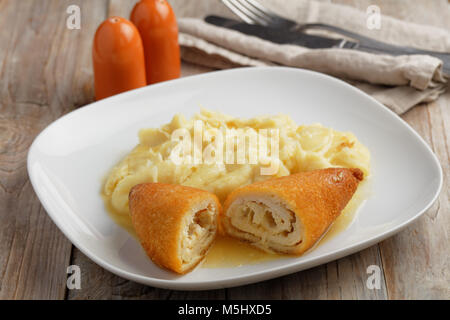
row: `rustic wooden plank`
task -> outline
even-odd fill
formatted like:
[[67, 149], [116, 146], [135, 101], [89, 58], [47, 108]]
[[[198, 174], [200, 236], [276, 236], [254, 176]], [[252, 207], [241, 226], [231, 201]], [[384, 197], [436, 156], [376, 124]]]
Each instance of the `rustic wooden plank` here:
[[448, 92], [436, 102], [426, 106], [419, 106], [407, 113], [404, 117], [421, 135], [432, 148], [438, 157], [442, 166], [444, 174], [444, 182], [443, 189], [438, 200], [428, 212], [411, 226], [404, 231], [389, 239], [381, 244], [381, 253], [384, 265], [389, 297], [393, 299], [450, 299], [450, 249], [448, 245], [450, 231], [449, 178], [450, 168], [448, 140], [448, 135], [450, 131], [450, 93]]
[[68, 291], [67, 299], [165, 299], [169, 296], [170, 292], [165, 290], [160, 290], [135, 283], [121, 278], [111, 273], [97, 265], [81, 253], [78, 249], [74, 248], [72, 263], [79, 266], [81, 271], [81, 289]]
[[387, 295], [383, 272], [381, 274], [381, 289], [371, 289], [367, 288], [366, 283], [368, 277], [367, 268], [371, 265], [379, 266], [382, 272], [382, 264], [377, 245], [347, 257], [307, 270], [289, 275], [281, 278], [242, 287], [228, 289], [227, 295], [229, 299], [320, 299], [386, 299]]
[[[1, 0], [0, 6], [0, 89], [0, 221], [0, 299], [59, 299], [64, 298], [66, 283], [66, 268], [70, 260], [71, 244], [57, 229], [46, 214], [32, 190], [26, 171], [26, 159], [28, 148], [36, 135], [50, 122], [75, 107], [89, 102], [92, 96], [91, 78], [85, 74], [90, 49], [79, 30], [67, 30], [66, 25], [66, 9], [69, 4], [78, 4], [82, 1], [9, 1]], [[84, 28], [89, 31], [89, 25], [97, 19], [98, 12], [95, 7], [83, 2]]]
[[73, 263], [79, 266], [81, 270], [81, 290], [69, 290], [67, 299], [114, 299], [118, 300], [127, 299], [220, 299], [225, 299], [225, 290], [197, 291], [198, 292], [179, 291], [174, 291], [155, 288], [139, 284], [119, 277], [105, 270], [97, 265], [77, 250], [74, 259]]

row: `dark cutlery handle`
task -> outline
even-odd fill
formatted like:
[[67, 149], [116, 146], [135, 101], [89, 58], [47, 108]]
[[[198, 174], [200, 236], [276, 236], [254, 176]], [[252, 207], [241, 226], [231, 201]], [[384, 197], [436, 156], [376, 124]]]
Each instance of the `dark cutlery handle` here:
[[370, 38], [341, 28], [325, 24], [315, 23], [299, 25], [294, 29], [299, 31], [303, 31], [307, 29], [321, 29], [331, 31], [358, 41], [358, 44], [349, 46], [348, 48], [375, 53], [395, 55], [414, 55], [421, 54], [433, 56], [441, 60], [442, 60], [444, 73], [448, 76], [450, 76], [450, 53], [432, 51], [414, 48], [410, 47], [393, 45]]
[[397, 46], [387, 45], [362, 44], [358, 44], [354, 49], [373, 53], [386, 54], [397, 56], [400, 55], [429, 55], [435, 57], [439, 59], [443, 62], [443, 70], [446, 77], [450, 77], [450, 54], [425, 50], [418, 49], [414, 48]]

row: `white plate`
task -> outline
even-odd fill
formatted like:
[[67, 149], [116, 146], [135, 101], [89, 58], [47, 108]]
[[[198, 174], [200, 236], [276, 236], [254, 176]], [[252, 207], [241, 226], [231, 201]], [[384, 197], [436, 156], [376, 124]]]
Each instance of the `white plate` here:
[[[322, 74], [297, 69], [273, 68], [249, 68], [209, 73], [155, 85], [119, 95], [76, 110], [54, 122], [37, 137], [29, 151], [28, 170], [33, 187], [49, 215], [66, 236], [85, 254], [102, 267], [124, 278], [156, 287], [185, 290], [213, 289], [241, 285], [277, 277], [325, 263], [365, 248], [397, 232], [418, 218], [436, 200], [442, 185], [442, 172], [438, 160], [420, 136], [396, 115], [367, 95], [342, 81]], [[137, 134], [139, 128], [158, 127], [168, 122], [177, 111], [188, 117], [199, 111], [199, 105], [240, 117], [250, 117], [263, 114], [286, 113], [299, 124], [321, 123], [338, 130], [353, 132], [370, 150], [372, 157], [372, 169], [371, 196], [349, 228], [301, 257], [267, 261], [260, 264], [218, 269], [198, 268], [185, 276], [179, 276], [155, 266], [146, 256], [137, 241], [124, 230], [113, 222], [105, 210], [100, 194], [102, 180], [110, 169], [138, 143]]]

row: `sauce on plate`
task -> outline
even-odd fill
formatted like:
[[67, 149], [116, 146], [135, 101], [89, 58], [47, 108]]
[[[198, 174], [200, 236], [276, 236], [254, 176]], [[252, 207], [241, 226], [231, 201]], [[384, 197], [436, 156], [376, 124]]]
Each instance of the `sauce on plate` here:
[[[295, 257], [290, 255], [274, 254], [262, 251], [251, 245], [229, 237], [219, 235], [215, 240], [205, 259], [201, 265], [202, 268], [224, 268], [237, 267], [245, 265], [250, 265], [287, 257]], [[368, 190], [370, 183], [367, 178], [359, 186], [353, 197], [331, 227], [312, 249], [313, 249], [331, 240], [340, 233], [348, 228], [354, 222], [358, 212], [367, 199], [369, 194]], [[119, 225], [126, 229], [131, 235], [137, 238], [129, 217], [127, 217], [114, 211], [112, 206], [108, 205], [108, 201], [105, 201], [107, 210], [112, 219]]]

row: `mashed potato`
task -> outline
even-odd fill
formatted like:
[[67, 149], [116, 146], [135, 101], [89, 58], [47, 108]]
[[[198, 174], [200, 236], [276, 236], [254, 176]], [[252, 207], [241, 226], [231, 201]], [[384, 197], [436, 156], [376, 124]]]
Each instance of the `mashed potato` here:
[[[103, 189], [103, 196], [108, 208], [127, 219], [129, 213], [128, 204], [128, 194], [133, 186], [146, 182], [160, 182], [185, 185], [202, 189], [215, 193], [222, 202], [226, 196], [237, 187], [273, 177], [283, 176], [298, 172], [331, 167], [355, 167], [361, 169], [367, 178], [370, 168], [370, 155], [368, 149], [358, 141], [352, 133], [336, 131], [318, 124], [297, 126], [288, 115], [267, 116], [250, 119], [240, 119], [205, 110], [203, 110], [188, 121], [181, 115], [175, 115], [171, 122], [158, 129], [144, 129], [139, 132], [139, 144], [110, 172]], [[214, 138], [214, 133], [242, 129], [250, 136], [257, 137], [257, 147], [261, 149], [262, 141], [267, 141], [267, 157], [250, 160], [252, 154], [258, 154], [257, 150], [251, 150], [256, 146], [250, 143], [250, 139], [244, 139], [245, 153], [240, 162], [235, 157], [235, 163], [227, 162], [225, 148], [222, 162], [194, 162], [195, 154], [202, 156], [212, 144], [217, 143], [219, 139]], [[178, 129], [183, 129], [194, 137], [200, 123], [203, 134], [199, 141], [192, 140], [192, 152], [189, 156], [179, 144], [185, 140], [173, 138]], [[177, 148], [182, 151], [182, 163], [174, 161], [173, 155]], [[277, 148], [273, 149], [274, 133], [277, 128]], [[273, 168], [271, 175], [264, 174], [264, 169]], [[231, 149], [237, 152], [238, 142]], [[212, 151], [213, 156], [219, 153]]]

